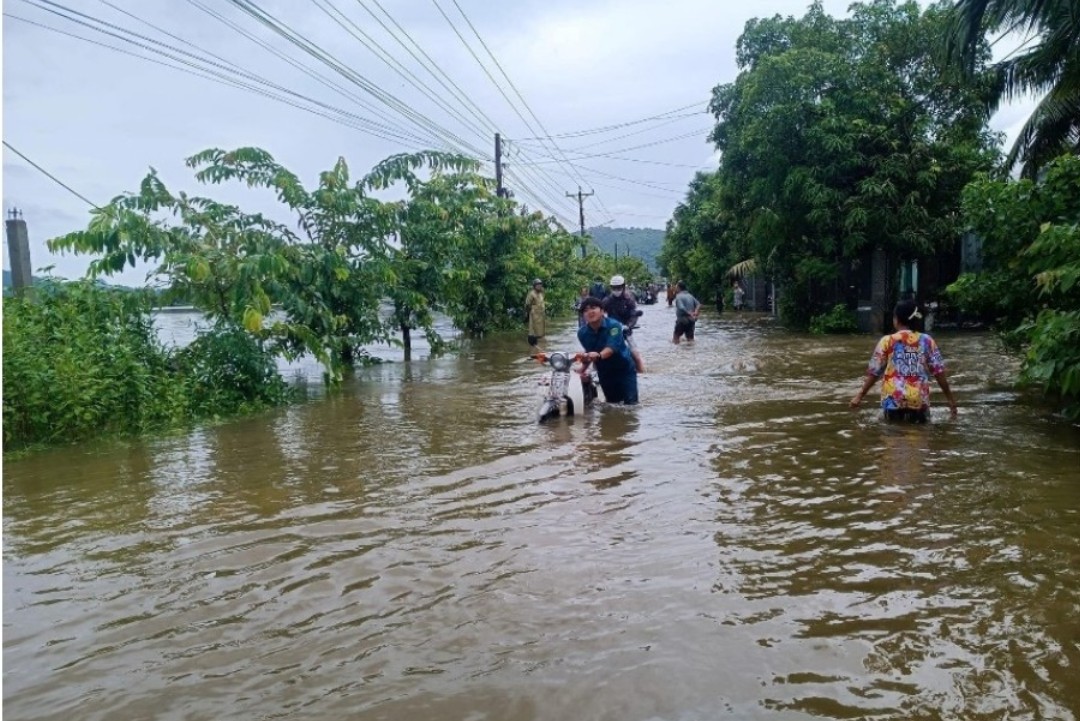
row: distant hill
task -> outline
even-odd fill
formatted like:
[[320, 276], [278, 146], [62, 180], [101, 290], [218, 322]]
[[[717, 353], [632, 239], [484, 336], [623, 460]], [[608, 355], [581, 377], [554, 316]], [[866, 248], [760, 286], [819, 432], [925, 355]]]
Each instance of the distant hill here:
[[656, 256], [661, 252], [665, 231], [660, 229], [646, 228], [620, 228], [594, 227], [587, 230], [596, 246], [605, 253], [614, 255], [617, 247], [618, 255], [623, 256], [628, 252], [633, 256], [643, 259], [648, 267], [655, 272], [657, 269]]
[[[4, 269], [2, 272], [2, 287], [5, 295], [11, 292], [13, 284], [11, 271]], [[94, 281], [98, 286], [109, 287], [120, 290], [136, 290], [138, 289], [127, 286], [108, 283], [99, 278]], [[40, 276], [32, 275], [32, 284], [37, 285], [47, 281]]]

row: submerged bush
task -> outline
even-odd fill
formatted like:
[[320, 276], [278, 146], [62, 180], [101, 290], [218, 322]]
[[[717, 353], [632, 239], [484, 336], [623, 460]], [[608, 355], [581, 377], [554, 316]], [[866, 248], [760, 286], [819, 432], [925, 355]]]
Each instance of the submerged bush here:
[[257, 340], [241, 329], [220, 326], [202, 333], [190, 344], [176, 352], [172, 364], [186, 390], [191, 413], [196, 417], [235, 415], [286, 402], [291, 391], [278, 372], [274, 358], [260, 346]]
[[201, 339], [184, 351], [170, 351], [162, 345], [151, 322], [149, 298], [142, 293], [101, 287], [88, 281], [46, 283], [27, 297], [6, 298], [3, 305], [3, 425], [5, 452], [33, 445], [60, 444], [111, 435], [133, 435], [153, 429], [186, 424], [204, 417], [232, 415], [284, 401], [288, 395], [271, 357], [260, 351], [252, 338], [246, 343], [230, 334], [228, 341]]
[[856, 315], [843, 304], [836, 304], [829, 312], [813, 317], [810, 322], [810, 331], [815, 334], [846, 334], [859, 332]]

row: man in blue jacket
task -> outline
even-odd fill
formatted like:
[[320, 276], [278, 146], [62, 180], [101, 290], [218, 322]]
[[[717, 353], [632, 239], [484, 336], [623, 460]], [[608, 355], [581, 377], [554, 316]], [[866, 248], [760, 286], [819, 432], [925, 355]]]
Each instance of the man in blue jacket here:
[[623, 333], [623, 325], [616, 320], [606, 316], [599, 300], [590, 296], [582, 302], [584, 324], [578, 330], [578, 338], [585, 351], [585, 364], [595, 364], [601, 387], [608, 402], [615, 403], [636, 404], [638, 400], [637, 375], [635, 364]]

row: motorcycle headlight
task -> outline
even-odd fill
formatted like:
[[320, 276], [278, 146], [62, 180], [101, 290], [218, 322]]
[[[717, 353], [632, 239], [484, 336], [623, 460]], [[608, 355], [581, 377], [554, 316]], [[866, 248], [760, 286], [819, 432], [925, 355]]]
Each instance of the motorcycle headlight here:
[[557, 371], [564, 371], [569, 370], [571, 363], [570, 358], [565, 353], [557, 352], [549, 354], [549, 364]]

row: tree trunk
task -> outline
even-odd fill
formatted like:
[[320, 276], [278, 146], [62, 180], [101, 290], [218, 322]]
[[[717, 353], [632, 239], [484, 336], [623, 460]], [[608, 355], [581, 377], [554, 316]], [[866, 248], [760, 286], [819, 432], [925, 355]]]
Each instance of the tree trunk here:
[[401, 326], [404, 361], [407, 362], [411, 361], [411, 331], [409, 325], [403, 323]]

